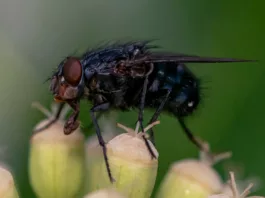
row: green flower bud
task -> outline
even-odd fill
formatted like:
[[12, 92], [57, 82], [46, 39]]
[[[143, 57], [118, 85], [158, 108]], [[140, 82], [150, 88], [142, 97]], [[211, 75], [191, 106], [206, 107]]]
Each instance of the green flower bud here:
[[205, 145], [205, 151], [201, 153], [201, 160], [191, 159], [187, 159], [176, 162], [172, 165], [164, 180], [161, 184], [157, 197], [160, 198], [204, 198], [214, 193], [221, 192], [223, 188], [223, 184], [217, 172], [213, 169], [211, 165], [216, 162], [224, 158], [230, 157], [230, 153], [226, 153], [218, 155], [213, 158], [209, 158], [209, 150], [208, 145]]
[[84, 198], [127, 198], [121, 194], [114, 189], [110, 188], [106, 189], [102, 189], [91, 193], [85, 196]]
[[0, 168], [0, 198], [19, 198], [19, 196], [15, 186], [12, 174], [6, 169], [1, 167]]
[[[59, 120], [47, 129], [35, 134], [31, 137], [30, 146], [29, 171], [31, 184], [38, 197], [47, 198], [47, 197], [58, 198], [75, 198], [83, 190], [83, 186], [85, 171], [84, 137], [79, 129], [69, 135], [65, 135], [63, 132], [64, 122]], [[36, 128], [42, 127], [53, 118], [49, 118], [37, 124]], [[43, 110], [45, 109], [38, 104], [39, 108]]]
[[[123, 133], [117, 136], [111, 140], [107, 143], [107, 152], [111, 171], [115, 180], [116, 181], [111, 185], [106, 171], [105, 163], [102, 163], [101, 167], [101, 171], [106, 174], [102, 175], [104, 176], [99, 184], [99, 188], [105, 188], [107, 183], [109, 187], [110, 185], [123, 194], [131, 198], [147, 198], [151, 196], [154, 186], [156, 178], [158, 165], [158, 159], [152, 159], [150, 154], [146, 146], [142, 136], [147, 134], [142, 132], [138, 133], [138, 129], [134, 130], [126, 127], [120, 124], [117, 125], [128, 133]], [[152, 143], [148, 140], [152, 150], [158, 158], [158, 153], [156, 149]], [[146, 127], [145, 132], [149, 129], [160, 122], [158, 121]]]

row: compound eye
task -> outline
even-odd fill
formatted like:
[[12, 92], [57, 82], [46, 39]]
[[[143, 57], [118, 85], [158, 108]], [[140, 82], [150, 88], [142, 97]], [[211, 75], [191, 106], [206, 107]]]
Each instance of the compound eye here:
[[81, 64], [79, 60], [75, 58], [68, 58], [63, 67], [63, 75], [67, 83], [68, 83], [72, 86], [77, 86], [79, 83], [81, 79], [82, 73], [82, 69]]

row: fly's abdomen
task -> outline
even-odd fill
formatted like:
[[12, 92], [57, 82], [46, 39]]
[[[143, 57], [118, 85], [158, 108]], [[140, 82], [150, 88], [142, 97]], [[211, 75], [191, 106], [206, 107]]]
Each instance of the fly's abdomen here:
[[175, 84], [175, 85], [172, 91], [172, 96], [170, 100], [169, 101], [169, 110], [175, 114], [175, 115], [182, 116], [186, 116], [191, 114], [197, 107], [200, 101], [200, 83], [198, 79], [194, 77], [192, 73], [186, 68], [182, 74], [180, 84]]
[[151, 106], [158, 106], [162, 102], [166, 95], [168, 89], [172, 91], [167, 102], [165, 106], [166, 110], [180, 116], [186, 116], [192, 113], [197, 107], [200, 101], [200, 96], [199, 81], [183, 64], [167, 63], [163, 64], [159, 63], [161, 64], [155, 65], [155, 70], [152, 77], [153, 78], [152, 83], [149, 88], [149, 93], [147, 97]]
[[173, 92], [172, 96], [174, 96], [169, 101], [169, 110], [176, 115], [181, 116], [186, 116], [191, 114], [197, 107], [200, 101], [200, 96], [198, 82], [196, 81], [192, 81], [191, 79], [191, 81], [181, 87], [177, 93], [175, 93]]

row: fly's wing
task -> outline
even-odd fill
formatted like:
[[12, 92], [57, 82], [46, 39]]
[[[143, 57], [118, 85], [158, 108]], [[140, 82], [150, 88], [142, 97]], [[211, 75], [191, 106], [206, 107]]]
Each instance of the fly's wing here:
[[117, 76], [123, 76], [142, 77], [147, 75], [152, 71], [150, 63], [156, 64], [163, 63], [174, 63], [178, 64], [185, 63], [219, 63], [240, 62], [255, 62], [255, 60], [238, 59], [230, 58], [222, 58], [208, 57], [204, 57], [193, 55], [180, 54], [176, 53], [154, 52], [151, 52], [143, 54], [137, 56], [130, 60], [123, 61], [123, 63], [115, 66], [113, 74]]
[[177, 54], [172, 53], [154, 52], [155, 53], [150, 53], [131, 62], [131, 64], [151, 63], [160, 63], [167, 62], [186, 63], [219, 63], [238, 62], [255, 62], [256, 60], [237, 59], [233, 58], [224, 58], [208, 57], [204, 57], [193, 55], [180, 54], [176, 53]]

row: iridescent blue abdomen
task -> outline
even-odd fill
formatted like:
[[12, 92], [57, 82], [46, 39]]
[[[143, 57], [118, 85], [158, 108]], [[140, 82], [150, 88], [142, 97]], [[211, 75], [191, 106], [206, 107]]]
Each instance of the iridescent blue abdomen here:
[[197, 107], [200, 101], [200, 87], [199, 80], [193, 75], [191, 71], [187, 69], [184, 64], [180, 64], [170, 63], [164, 64], [158, 63], [160, 64], [155, 65], [155, 69], [152, 75], [150, 76], [151, 80], [149, 88], [146, 99], [147, 100], [146, 104], [151, 104], [150, 107], [157, 107], [163, 100], [168, 90], [172, 90], [171, 91], [169, 98], [165, 105], [165, 110], [179, 116], [185, 116], [191, 114]]

